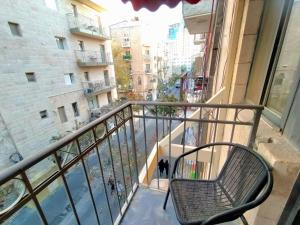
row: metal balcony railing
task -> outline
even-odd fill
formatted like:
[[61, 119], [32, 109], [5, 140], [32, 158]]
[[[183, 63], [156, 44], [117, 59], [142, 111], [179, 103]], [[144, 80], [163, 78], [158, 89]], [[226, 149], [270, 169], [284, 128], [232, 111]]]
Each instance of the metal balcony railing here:
[[[196, 104], [153, 102], [127, 102], [48, 147], [36, 153], [4, 171], [0, 171], [0, 219], [1, 223], [12, 224], [119, 224], [140, 183], [162, 189], [168, 181], [168, 175], [163, 180], [156, 168], [161, 158], [169, 159], [169, 168], [173, 165], [174, 159], [180, 154], [203, 144], [219, 141], [220, 136], [226, 136], [228, 142], [237, 141], [236, 136], [241, 135], [248, 138], [248, 146], [253, 145], [261, 113], [263, 107], [250, 105]], [[216, 148], [208, 148], [198, 154], [183, 159], [177, 172], [178, 176], [202, 178], [215, 176], [220, 159]]]
[[103, 66], [107, 66], [113, 63], [109, 54], [102, 53], [99, 51], [84, 51], [76, 50], [75, 53], [77, 60], [77, 62], [78, 66], [83, 67]]
[[144, 54], [143, 57], [145, 61], [150, 61], [151, 59], [151, 55], [147, 54]]
[[93, 18], [78, 14], [76, 17], [73, 13], [69, 13], [65, 16], [67, 16], [70, 32], [77, 35], [85, 36], [98, 39], [101, 40], [105, 40], [110, 39], [109, 33], [105, 30], [105, 28], [100, 25], [98, 21], [98, 18]]
[[202, 43], [205, 43], [206, 41], [207, 35], [204, 33], [200, 33], [202, 34], [194, 34], [194, 44], [198, 45]]
[[84, 91], [84, 94], [88, 96], [91, 96], [110, 91], [111, 89], [115, 87], [115, 80], [112, 78], [108, 80], [87, 81], [83, 82], [82, 83]]

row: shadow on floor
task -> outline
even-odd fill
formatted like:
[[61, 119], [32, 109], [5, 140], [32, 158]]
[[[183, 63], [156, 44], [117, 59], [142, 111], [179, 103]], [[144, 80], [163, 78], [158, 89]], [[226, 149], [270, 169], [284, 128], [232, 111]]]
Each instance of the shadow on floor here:
[[[180, 225], [177, 220], [176, 217], [171, 198], [170, 196], [169, 198], [166, 210], [162, 209], [165, 196], [165, 192], [163, 192], [147, 188], [142, 187], [140, 186], [137, 191], [120, 225]], [[222, 225], [235, 225], [242, 224], [240, 220], [226, 223], [222, 223]]]

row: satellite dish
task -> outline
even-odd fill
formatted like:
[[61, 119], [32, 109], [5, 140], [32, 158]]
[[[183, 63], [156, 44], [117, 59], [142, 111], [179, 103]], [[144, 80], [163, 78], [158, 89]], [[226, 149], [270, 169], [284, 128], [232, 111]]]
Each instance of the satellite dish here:
[[24, 182], [20, 179], [16, 178], [14, 178], [4, 184], [3, 183], [0, 187], [0, 215], [1, 215], [13, 208], [21, 199], [24, 195], [26, 190]]

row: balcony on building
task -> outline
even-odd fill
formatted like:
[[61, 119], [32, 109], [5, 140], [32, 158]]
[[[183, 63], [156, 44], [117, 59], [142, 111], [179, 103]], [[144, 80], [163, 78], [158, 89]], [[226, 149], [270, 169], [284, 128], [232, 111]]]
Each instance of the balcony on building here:
[[85, 51], [77, 50], [79, 51], [75, 51], [75, 53], [77, 60], [77, 65], [80, 67], [104, 67], [109, 65], [113, 63], [109, 54], [103, 53], [99, 51]]
[[124, 54], [123, 56], [123, 60], [128, 61], [132, 60], [132, 55], [130, 54]]
[[151, 74], [152, 72], [152, 70], [150, 69], [145, 69], [145, 73], [147, 74]]
[[110, 39], [110, 37], [108, 31], [100, 24], [98, 19], [97, 17], [93, 18], [78, 14], [76, 16], [72, 13], [68, 13], [67, 16], [69, 27], [71, 33], [76, 35], [88, 37], [104, 41]]
[[[230, 140], [235, 141], [242, 131], [248, 145], [253, 146], [262, 107], [253, 105], [234, 105], [216, 104], [224, 94], [220, 92], [219, 96], [210, 103], [204, 104], [141, 102], [127, 102], [108, 110], [103, 114], [102, 109], [94, 109], [94, 113], [98, 112], [102, 115], [95, 120], [74, 133], [64, 138], [17, 165], [0, 176], [1, 187], [3, 191], [11, 190], [1, 197], [2, 201], [0, 219], [8, 225], [29, 222], [33, 224], [98, 224], [145, 225], [160, 224], [179, 225], [176, 218], [172, 202], [170, 198], [166, 210], [162, 208], [170, 177], [164, 174], [160, 177], [157, 167], [159, 159], [168, 159], [171, 166], [179, 155], [200, 145], [222, 139], [223, 134]], [[180, 163], [179, 176], [189, 178], [194, 169], [199, 179], [212, 179], [217, 176], [219, 169], [219, 157], [223, 148], [207, 148], [197, 154], [185, 158]], [[238, 119], [244, 115], [238, 115], [232, 118], [227, 118], [225, 113], [234, 112], [243, 114], [247, 110], [252, 116], [246, 121]], [[95, 92], [98, 87], [103, 87], [103, 83], [91, 82], [85, 82]], [[115, 182], [117, 188], [112, 191], [110, 182]], [[229, 225], [238, 224], [236, 222], [225, 223]]]
[[129, 39], [128, 41], [122, 41], [122, 44], [121, 44], [123, 48], [130, 48], [131, 47]]
[[190, 34], [194, 34], [207, 33], [209, 29], [210, 18], [212, 14], [212, 0], [202, 0], [198, 3], [193, 5], [183, 1], [182, 10], [184, 21], [187, 28]]
[[151, 55], [149, 54], [144, 54], [143, 57], [145, 61], [150, 61], [151, 59]]
[[115, 88], [115, 83], [114, 79], [109, 79], [111, 80], [107, 80], [87, 81], [82, 82], [83, 90], [84, 90], [84, 94], [88, 97], [94, 96], [99, 94], [106, 93], [111, 91], [111, 89]]
[[208, 36], [204, 33], [200, 33], [202, 34], [194, 34], [194, 44], [197, 45], [204, 44], [206, 41], [206, 37]]

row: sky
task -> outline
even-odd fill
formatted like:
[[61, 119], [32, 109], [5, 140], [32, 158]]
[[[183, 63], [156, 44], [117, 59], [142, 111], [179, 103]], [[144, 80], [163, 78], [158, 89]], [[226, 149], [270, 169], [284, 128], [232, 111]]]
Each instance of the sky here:
[[147, 25], [152, 32], [149, 32], [151, 36], [150, 38], [156, 41], [166, 39], [168, 32], [168, 25], [180, 22], [182, 19], [182, 3], [179, 3], [176, 7], [172, 9], [165, 5], [162, 5], [156, 12], [152, 12], [144, 8], [137, 12], [133, 10], [131, 3], [124, 4], [121, 0], [93, 0], [103, 6], [107, 10], [103, 14], [104, 19], [106, 24], [110, 25], [127, 19], [131, 19], [137, 15], [143, 24]]

